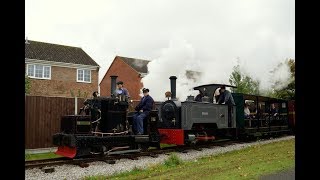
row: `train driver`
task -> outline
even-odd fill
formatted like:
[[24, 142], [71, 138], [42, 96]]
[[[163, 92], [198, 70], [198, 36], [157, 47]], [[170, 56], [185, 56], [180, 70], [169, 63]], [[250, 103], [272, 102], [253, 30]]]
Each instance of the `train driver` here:
[[232, 106], [236, 105], [235, 104], [233, 97], [230, 91], [226, 90], [226, 88], [223, 84], [220, 89], [221, 91], [220, 96], [218, 102], [220, 104], [224, 104], [228, 105], [228, 127], [231, 127], [232, 126], [231, 122], [232, 123], [231, 119], [232, 117], [233, 110]]
[[226, 104], [230, 106], [235, 105], [235, 103], [232, 95], [230, 91], [226, 90], [226, 88], [223, 84], [223, 87], [222, 85], [220, 89], [221, 91], [220, 96], [218, 102], [220, 104]]
[[199, 90], [199, 94], [195, 97], [195, 101], [201, 102], [202, 101], [202, 97], [204, 97], [203, 93]]

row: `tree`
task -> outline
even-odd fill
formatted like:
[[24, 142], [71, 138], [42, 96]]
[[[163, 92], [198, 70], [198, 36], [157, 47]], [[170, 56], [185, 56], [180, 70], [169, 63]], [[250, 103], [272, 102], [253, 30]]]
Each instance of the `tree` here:
[[30, 79], [26, 74], [25, 76], [25, 93], [28, 94], [30, 93], [31, 86], [31, 82]]
[[[290, 77], [283, 82], [279, 81], [275, 81], [272, 86], [272, 94], [271, 94], [273, 97], [288, 100], [294, 100], [295, 98], [295, 60], [293, 59], [287, 59], [284, 64], [283, 63], [279, 63], [277, 67], [273, 70], [272, 69], [271, 73], [275, 73], [282, 65], [286, 66], [289, 68], [290, 72]], [[276, 88], [280, 85], [284, 83], [285, 82], [289, 82], [288, 84], [283, 87], [279, 88]]]
[[75, 94], [73, 90], [70, 90], [71, 97], [77, 97], [82, 98], [80, 97], [87, 98], [88, 96], [88, 92], [83, 92], [83, 95], [80, 89], [78, 89], [77, 94], [78, 95]]
[[233, 67], [233, 71], [230, 76], [229, 80], [230, 84], [237, 87], [238, 88], [231, 88], [232, 92], [239, 93], [250, 94], [254, 95], [258, 95], [260, 94], [259, 90], [260, 82], [257, 80], [255, 80], [248, 75], [242, 72], [241, 72], [239, 63], [238, 65]]

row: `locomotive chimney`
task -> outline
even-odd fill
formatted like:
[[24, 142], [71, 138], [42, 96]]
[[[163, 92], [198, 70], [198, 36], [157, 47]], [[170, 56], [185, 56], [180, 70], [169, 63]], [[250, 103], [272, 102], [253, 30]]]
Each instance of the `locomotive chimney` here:
[[169, 80], [170, 78], [171, 88], [171, 100], [176, 100], [176, 81], [177, 77], [175, 76], [170, 76]]
[[116, 80], [118, 76], [110, 76], [111, 78], [111, 95], [112, 97], [116, 89]]

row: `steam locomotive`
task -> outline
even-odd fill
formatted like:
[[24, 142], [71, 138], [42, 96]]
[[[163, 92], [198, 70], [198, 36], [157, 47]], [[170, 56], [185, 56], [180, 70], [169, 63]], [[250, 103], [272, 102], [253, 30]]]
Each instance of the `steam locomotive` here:
[[[230, 107], [223, 104], [218, 104], [214, 102], [216, 91], [223, 85], [227, 87], [237, 87], [221, 84], [208, 84], [194, 87], [194, 90], [200, 90], [204, 95], [201, 102], [195, 101], [193, 96], [189, 96], [184, 102], [176, 98], [176, 75], [169, 78], [171, 82], [171, 96], [166, 101], [154, 104], [154, 108], [144, 120], [144, 135], [135, 135], [132, 130], [132, 122], [134, 112], [127, 112], [130, 102], [126, 96], [118, 96], [114, 95], [117, 76], [111, 76], [111, 97], [96, 97], [86, 100], [82, 109], [79, 115], [72, 115], [62, 116], [61, 121], [61, 132], [57, 133], [53, 135], [53, 144], [59, 147], [56, 154], [71, 158], [77, 158], [94, 154], [107, 155], [137, 152], [146, 150], [150, 147], [160, 148], [160, 143], [180, 145], [188, 145], [217, 140], [223, 138], [243, 138], [282, 133], [290, 133], [294, 127], [294, 103], [279, 99], [238, 93], [231, 93], [237, 105]], [[248, 117], [244, 117], [244, 104], [249, 101], [252, 114]], [[270, 111], [271, 104], [277, 108], [277, 114], [272, 114]]]

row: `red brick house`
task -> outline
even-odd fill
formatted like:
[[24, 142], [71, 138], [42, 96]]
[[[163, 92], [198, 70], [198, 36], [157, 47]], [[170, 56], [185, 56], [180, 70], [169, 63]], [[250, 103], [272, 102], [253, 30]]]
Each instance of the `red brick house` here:
[[25, 63], [26, 73], [31, 80], [31, 84], [30, 95], [48, 96], [71, 97], [77, 96], [80, 97], [90, 97], [94, 91], [98, 91], [98, 77], [100, 66], [85, 52], [81, 49], [82, 48], [35, 41], [26, 40], [25, 45]]
[[103, 96], [110, 96], [111, 94], [111, 81], [110, 76], [112, 75], [116, 75], [118, 76], [117, 81], [123, 81], [124, 83], [124, 87], [127, 88], [130, 94], [132, 100], [140, 100], [141, 97], [138, 95], [140, 94], [140, 90], [143, 86], [142, 82], [141, 84], [141, 80], [148, 72], [147, 65], [150, 61], [149, 60], [145, 60], [133, 58], [124, 57], [120, 56], [116, 56], [100, 83], [100, 95]]

